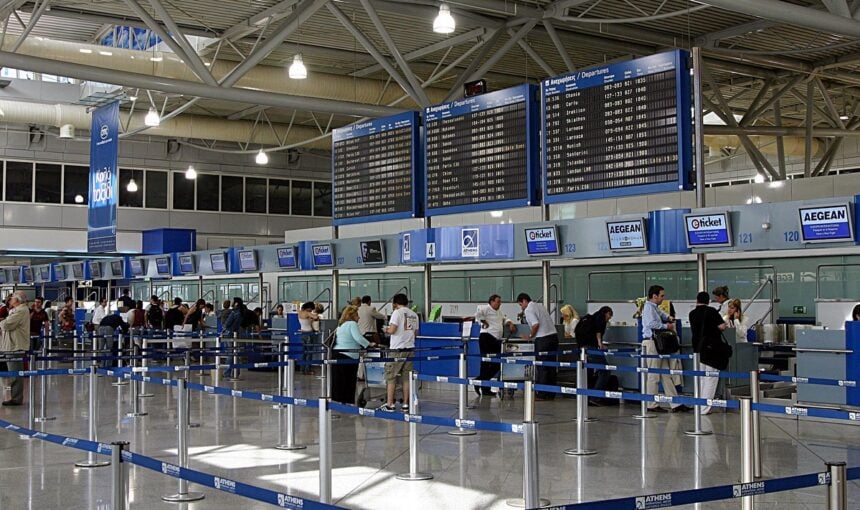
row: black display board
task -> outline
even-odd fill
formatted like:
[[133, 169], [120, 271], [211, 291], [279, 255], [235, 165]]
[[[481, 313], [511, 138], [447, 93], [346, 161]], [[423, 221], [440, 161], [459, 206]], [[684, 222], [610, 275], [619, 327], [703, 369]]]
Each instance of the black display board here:
[[545, 141], [543, 154], [545, 170], [545, 202], [550, 203], [691, 189], [691, 148], [690, 79], [686, 52], [676, 50], [631, 61], [599, 67], [545, 80], [542, 85]]
[[417, 216], [420, 199], [420, 187], [415, 185], [420, 179], [418, 150], [419, 140], [419, 118], [417, 112], [409, 112], [394, 116], [351, 125], [333, 131], [333, 224], [344, 224], [407, 218]]

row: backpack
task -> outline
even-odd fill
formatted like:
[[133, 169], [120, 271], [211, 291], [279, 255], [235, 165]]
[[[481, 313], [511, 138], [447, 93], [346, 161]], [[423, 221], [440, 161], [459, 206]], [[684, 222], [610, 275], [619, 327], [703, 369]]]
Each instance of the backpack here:
[[582, 316], [574, 329], [574, 335], [579, 345], [586, 347], [597, 347], [595, 320], [592, 314], [587, 314], [589, 315]]
[[242, 328], [249, 328], [255, 326], [259, 324], [257, 316], [255, 312], [249, 308], [245, 308], [242, 312], [242, 316], [241, 325]]
[[160, 306], [156, 305], [151, 305], [147, 312], [147, 318], [149, 323], [152, 328], [161, 329], [163, 325], [163, 321], [164, 315], [163, 311]]

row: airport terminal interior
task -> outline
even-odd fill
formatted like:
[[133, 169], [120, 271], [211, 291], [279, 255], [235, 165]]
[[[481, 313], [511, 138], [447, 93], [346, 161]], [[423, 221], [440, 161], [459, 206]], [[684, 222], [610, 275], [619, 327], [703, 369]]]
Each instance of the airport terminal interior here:
[[0, 430], [0, 509], [504, 509], [859, 509], [860, 494], [860, 0], [0, 0]]

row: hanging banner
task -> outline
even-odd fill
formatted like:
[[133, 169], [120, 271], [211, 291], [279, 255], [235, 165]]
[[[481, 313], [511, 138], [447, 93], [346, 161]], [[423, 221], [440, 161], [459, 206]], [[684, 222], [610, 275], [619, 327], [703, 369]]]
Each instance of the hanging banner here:
[[93, 253], [116, 252], [116, 226], [118, 195], [118, 168], [117, 164], [119, 115], [119, 102], [115, 102], [95, 109], [92, 113], [88, 219], [88, 252]]

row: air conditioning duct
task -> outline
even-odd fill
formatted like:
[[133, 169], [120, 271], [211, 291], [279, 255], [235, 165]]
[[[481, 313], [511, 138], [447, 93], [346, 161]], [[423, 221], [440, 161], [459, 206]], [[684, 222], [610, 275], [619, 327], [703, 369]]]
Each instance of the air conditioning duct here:
[[71, 124], [65, 124], [60, 126], [59, 131], [59, 139], [73, 139], [75, 136], [75, 126]]

